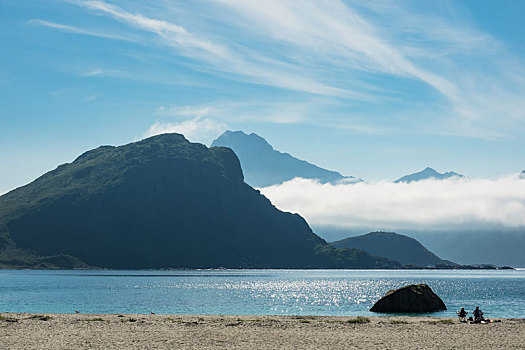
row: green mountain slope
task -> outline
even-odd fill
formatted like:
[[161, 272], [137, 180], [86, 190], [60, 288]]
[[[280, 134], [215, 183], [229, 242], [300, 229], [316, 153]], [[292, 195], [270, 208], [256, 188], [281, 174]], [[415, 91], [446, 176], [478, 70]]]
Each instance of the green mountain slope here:
[[453, 263], [441, 259], [422, 245], [416, 240], [407, 236], [402, 235], [391, 232], [372, 232], [364, 235], [352, 237], [330, 243], [334, 246], [340, 248], [348, 248], [361, 249], [371, 254], [388, 258], [399, 262], [405, 265], [430, 266], [440, 264], [453, 265]]
[[119, 147], [105, 146], [86, 152], [71, 163], [62, 165], [31, 183], [8, 193], [0, 197], [0, 231], [19, 249], [41, 256], [71, 255], [91, 266], [114, 268], [352, 268], [396, 267], [400, 264], [384, 258], [373, 257], [362, 251], [333, 248], [312, 232], [306, 222], [299, 215], [282, 212], [274, 207], [269, 200], [245, 183], [238, 159], [231, 149], [219, 147], [208, 148], [204, 145], [191, 143], [180, 134], [164, 134]]

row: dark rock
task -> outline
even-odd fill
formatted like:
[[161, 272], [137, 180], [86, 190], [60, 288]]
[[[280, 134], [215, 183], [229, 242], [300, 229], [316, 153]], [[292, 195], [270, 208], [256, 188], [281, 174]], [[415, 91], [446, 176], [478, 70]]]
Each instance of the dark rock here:
[[444, 303], [431, 289], [427, 284], [418, 284], [416, 285], [410, 285], [394, 290], [388, 291], [380, 300], [379, 299], [369, 311], [375, 312], [388, 313], [423, 313], [440, 311], [447, 309]]
[[47, 266], [51, 266], [51, 268], [66, 269], [82, 269], [89, 268], [89, 266], [77, 258], [69, 255], [63, 254], [57, 254], [57, 255], [41, 257], [38, 261], [39, 265]]

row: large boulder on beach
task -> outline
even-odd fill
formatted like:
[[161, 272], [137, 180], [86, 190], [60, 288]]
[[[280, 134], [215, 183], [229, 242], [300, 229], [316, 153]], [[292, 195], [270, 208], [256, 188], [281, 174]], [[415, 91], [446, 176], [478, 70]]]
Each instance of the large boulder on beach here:
[[427, 284], [418, 284], [416, 285], [410, 285], [394, 290], [390, 290], [382, 298], [378, 300], [370, 310], [371, 312], [392, 313], [424, 313], [440, 311], [447, 309], [444, 303], [432, 290]]

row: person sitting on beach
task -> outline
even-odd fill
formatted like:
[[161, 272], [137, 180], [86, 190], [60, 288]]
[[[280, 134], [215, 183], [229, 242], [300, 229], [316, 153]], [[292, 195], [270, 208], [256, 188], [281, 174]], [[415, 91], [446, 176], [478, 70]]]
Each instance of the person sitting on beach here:
[[457, 314], [461, 322], [466, 322], [466, 315], [468, 314], [463, 307], [462, 307], [458, 313], [457, 311]]
[[479, 322], [484, 321], [483, 314], [483, 313], [479, 308], [479, 306], [476, 306], [475, 310], [473, 311], [474, 321], [476, 323], [481, 323]]

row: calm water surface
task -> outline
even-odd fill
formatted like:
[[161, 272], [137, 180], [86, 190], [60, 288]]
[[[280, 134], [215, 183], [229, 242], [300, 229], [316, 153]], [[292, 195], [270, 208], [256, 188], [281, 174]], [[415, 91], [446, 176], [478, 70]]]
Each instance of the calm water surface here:
[[213, 314], [266, 315], [270, 314], [299, 315], [374, 315], [368, 311], [375, 301], [391, 289], [413, 283], [426, 283], [440, 296], [448, 307], [448, 311], [434, 313], [435, 316], [455, 316], [455, 311], [463, 305], [470, 313], [478, 304], [488, 317], [514, 317], [525, 318], [525, 270], [502, 271], [332, 270], [232, 270], [172, 271], [14, 271], [0, 270], [0, 312], [69, 313], [78, 310], [83, 313], [148, 313], [152, 311], [159, 314]]

